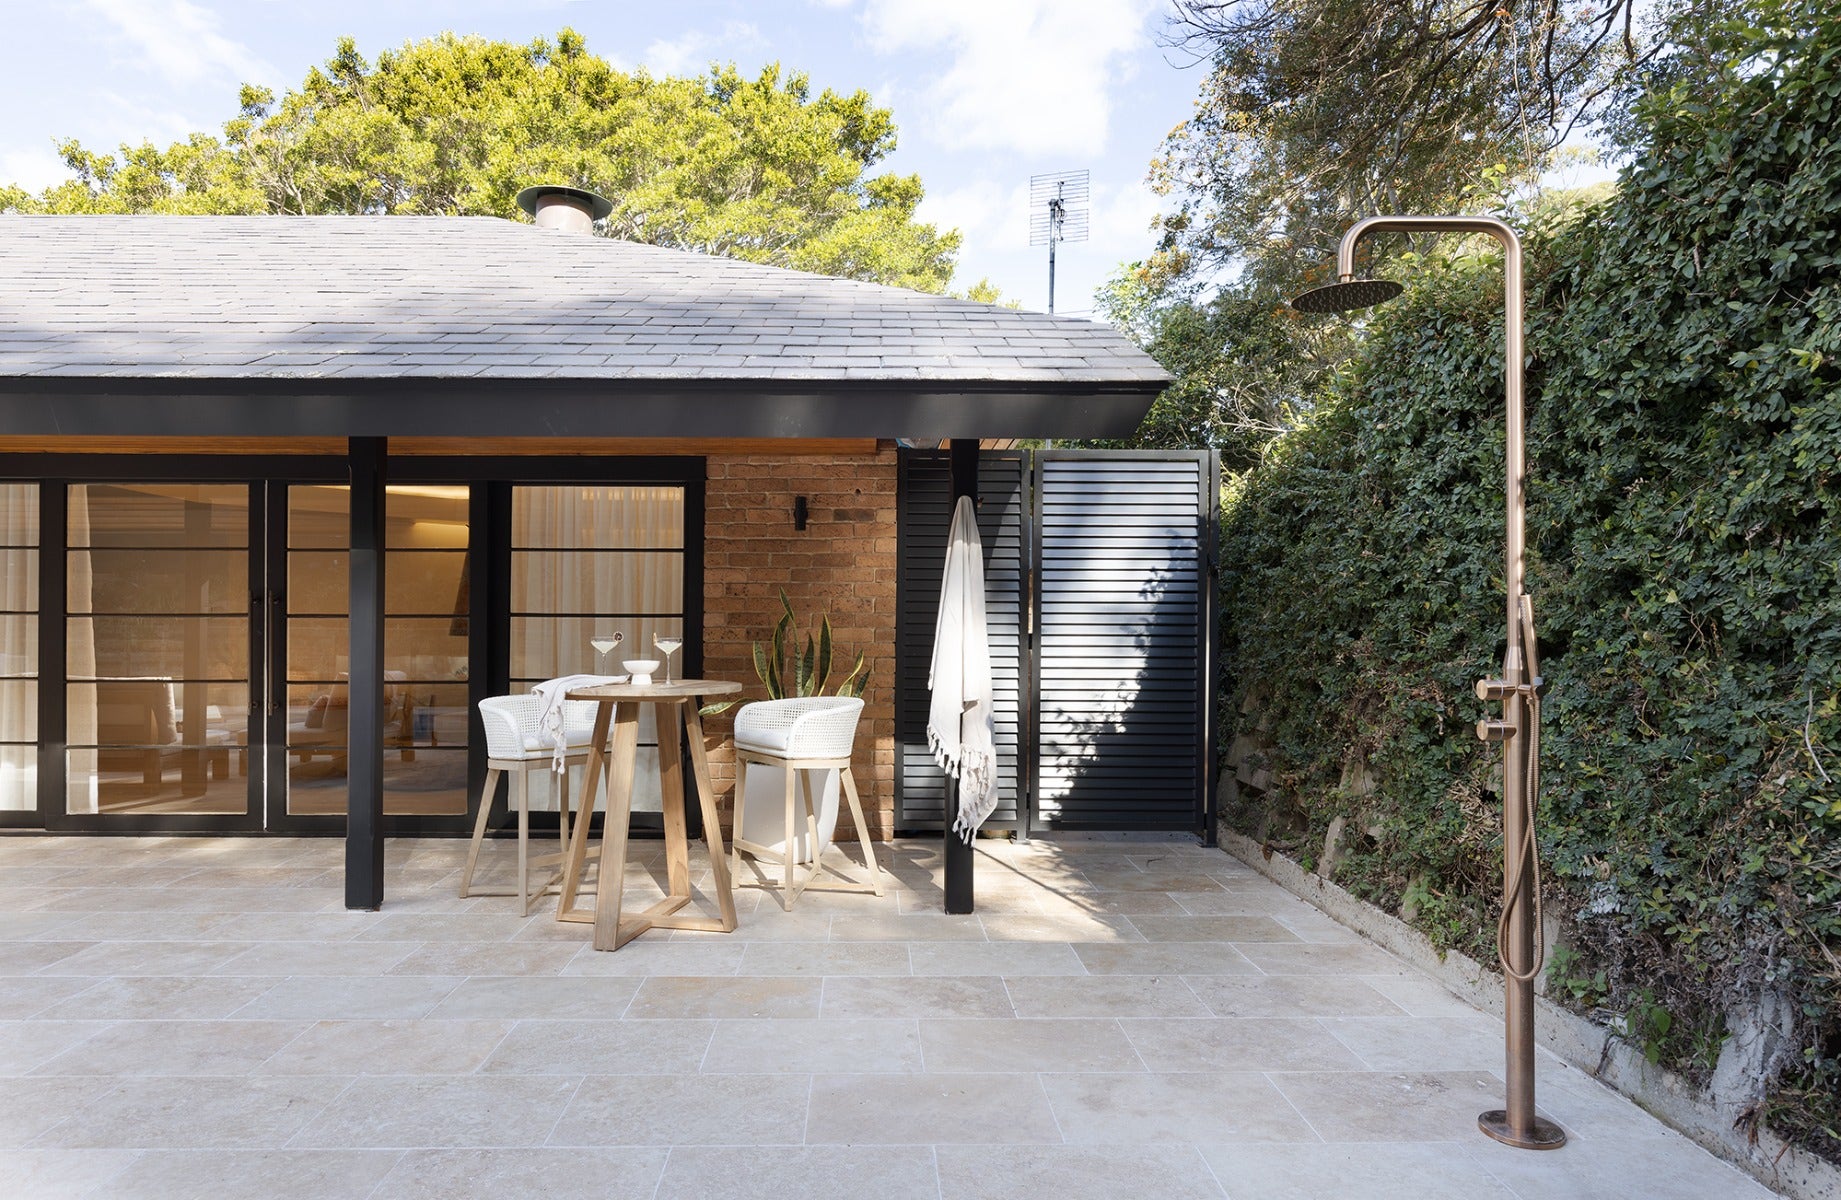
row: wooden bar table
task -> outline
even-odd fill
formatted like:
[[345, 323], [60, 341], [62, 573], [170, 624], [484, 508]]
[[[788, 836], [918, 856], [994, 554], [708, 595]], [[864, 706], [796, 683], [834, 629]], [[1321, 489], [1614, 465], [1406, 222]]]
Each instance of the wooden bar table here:
[[[699, 711], [702, 698], [740, 693], [740, 683], [709, 680], [684, 680], [671, 683], [612, 684], [569, 691], [566, 699], [598, 703], [584, 790], [567, 857], [556, 919], [594, 924], [593, 945], [596, 950], [615, 950], [649, 928], [668, 928], [730, 933], [737, 924], [727, 860], [711, 782]], [[652, 705], [659, 738], [660, 787], [666, 846], [668, 893], [664, 899], [639, 912], [622, 917], [622, 899], [642, 703]], [[688, 735], [689, 757], [698, 793], [719, 916], [678, 913], [691, 899], [680, 731]], [[604, 767], [611, 753], [609, 793], [593, 908], [575, 906], [586, 859], [588, 830]]]

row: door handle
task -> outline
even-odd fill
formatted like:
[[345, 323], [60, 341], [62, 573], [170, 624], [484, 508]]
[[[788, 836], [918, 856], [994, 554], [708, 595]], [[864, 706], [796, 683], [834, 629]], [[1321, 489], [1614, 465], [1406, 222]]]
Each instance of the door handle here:
[[[265, 637], [273, 646], [283, 626], [283, 618], [285, 614], [285, 592], [273, 589], [268, 595], [269, 617], [265, 630]], [[275, 670], [265, 690], [267, 694], [266, 715], [272, 717], [282, 709], [281, 696], [286, 685], [285, 670]], [[271, 652], [267, 661], [272, 666], [281, 659], [281, 655]]]

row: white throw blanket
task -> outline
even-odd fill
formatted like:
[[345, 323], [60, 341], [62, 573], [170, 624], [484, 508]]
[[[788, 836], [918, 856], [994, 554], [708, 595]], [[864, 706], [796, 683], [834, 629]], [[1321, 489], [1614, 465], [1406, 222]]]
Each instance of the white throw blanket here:
[[539, 728], [546, 737], [553, 749], [552, 769], [558, 774], [566, 773], [566, 758], [569, 739], [564, 720], [565, 707], [564, 699], [567, 692], [588, 687], [627, 682], [627, 675], [613, 676], [579, 673], [555, 678], [533, 685], [532, 692], [544, 699], [545, 703], [539, 717]]
[[971, 499], [959, 498], [950, 530], [929, 681], [932, 694], [927, 730], [929, 746], [943, 770], [958, 780], [958, 809], [951, 826], [967, 843], [996, 806], [998, 795], [998, 770], [994, 734], [994, 710], [981, 543]]

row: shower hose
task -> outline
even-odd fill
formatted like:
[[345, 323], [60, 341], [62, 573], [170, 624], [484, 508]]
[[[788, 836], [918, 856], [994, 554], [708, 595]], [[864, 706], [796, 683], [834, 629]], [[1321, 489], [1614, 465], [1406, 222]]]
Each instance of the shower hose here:
[[[1522, 838], [1512, 859], [1514, 884], [1505, 878], [1505, 902], [1498, 922], [1497, 937], [1498, 962], [1505, 976], [1518, 983], [1527, 983], [1537, 978], [1544, 966], [1544, 944], [1540, 870], [1535, 825], [1539, 785], [1539, 755], [1541, 720], [1541, 701], [1537, 687], [1530, 686], [1522, 693], [1527, 709], [1527, 747], [1524, 770]], [[1515, 885], [1531, 869], [1532, 876], [1533, 932], [1533, 962], [1527, 972], [1517, 971], [1509, 960], [1508, 933], [1511, 918], [1525, 902], [1523, 889]]]

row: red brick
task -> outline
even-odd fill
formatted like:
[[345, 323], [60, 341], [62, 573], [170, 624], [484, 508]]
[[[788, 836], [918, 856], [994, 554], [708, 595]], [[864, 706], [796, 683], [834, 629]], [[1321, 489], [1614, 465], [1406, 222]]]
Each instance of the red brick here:
[[[742, 680], [747, 697], [760, 698], [761, 689], [752, 669], [751, 642], [768, 637], [779, 616], [779, 591], [783, 586], [809, 633], [826, 612], [832, 621], [839, 670], [847, 671], [858, 651], [866, 652], [873, 678], [856, 750], [856, 772], [872, 836], [885, 839], [892, 833], [894, 762], [892, 681], [894, 676], [896, 459], [892, 447], [883, 446], [871, 457], [828, 456], [717, 458], [709, 459], [705, 541], [705, 671], [710, 677]], [[712, 779], [727, 813], [735, 772], [726, 748], [712, 759]], [[807, 496], [810, 523], [806, 531], [792, 530], [793, 496]], [[710, 718], [710, 733], [727, 737], [731, 717]]]

